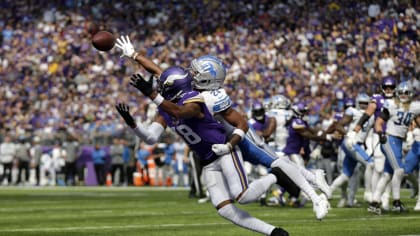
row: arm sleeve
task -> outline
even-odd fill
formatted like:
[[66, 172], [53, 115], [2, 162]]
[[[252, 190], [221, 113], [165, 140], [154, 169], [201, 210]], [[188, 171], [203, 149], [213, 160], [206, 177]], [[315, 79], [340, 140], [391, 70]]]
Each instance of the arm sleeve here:
[[160, 124], [156, 122], [154, 122], [147, 128], [145, 127], [141, 124], [137, 124], [137, 127], [133, 129], [132, 129], [134, 133], [146, 143], [150, 145], [156, 143], [159, 139], [164, 130], [164, 127]]

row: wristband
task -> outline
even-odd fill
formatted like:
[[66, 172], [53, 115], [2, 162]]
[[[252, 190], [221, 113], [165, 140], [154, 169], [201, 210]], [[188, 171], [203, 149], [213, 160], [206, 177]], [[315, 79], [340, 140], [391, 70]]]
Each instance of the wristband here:
[[234, 128], [233, 134], [235, 134], [239, 136], [240, 136], [241, 140], [244, 138], [245, 134], [245, 132], [241, 129], [236, 128], [235, 130]]
[[133, 60], [136, 60], [136, 58], [138, 55], [137, 51], [136, 53], [135, 51], [131, 57]]
[[154, 102], [157, 106], [161, 105], [161, 104], [164, 100], [164, 98], [158, 93], [156, 97], [153, 99], [153, 104]]

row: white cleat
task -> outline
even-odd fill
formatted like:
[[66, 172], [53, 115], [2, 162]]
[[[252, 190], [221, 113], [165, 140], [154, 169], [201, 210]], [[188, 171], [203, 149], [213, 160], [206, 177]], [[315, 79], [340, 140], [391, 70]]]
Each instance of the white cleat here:
[[317, 219], [320, 220], [321, 220], [327, 215], [329, 206], [329, 202], [323, 198], [321, 197], [319, 201], [313, 205], [313, 210], [315, 213]]
[[328, 200], [327, 196], [325, 194], [321, 194], [319, 195], [321, 199], [325, 200], [328, 204], [327, 210], [328, 209], [329, 211], [331, 208], [332, 210], [331, 205]]
[[325, 174], [323, 170], [322, 169], [318, 169], [316, 170], [315, 171], [315, 176], [317, 187], [325, 194], [328, 199], [331, 199], [332, 195], [331, 190], [325, 179]]
[[420, 200], [418, 200], [415, 207], [414, 206], [414, 211], [420, 211]]

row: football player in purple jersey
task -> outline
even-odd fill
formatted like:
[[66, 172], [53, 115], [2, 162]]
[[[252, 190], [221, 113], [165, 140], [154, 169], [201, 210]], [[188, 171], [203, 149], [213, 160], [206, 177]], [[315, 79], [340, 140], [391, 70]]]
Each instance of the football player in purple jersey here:
[[233, 203], [236, 201], [241, 204], [251, 203], [259, 198], [270, 186], [276, 182], [276, 178], [273, 174], [269, 174], [249, 184], [243, 166], [241, 155], [235, 146], [239, 139], [234, 136], [228, 140], [223, 126], [215, 120], [207, 108], [199, 92], [192, 90], [192, 75], [182, 67], [172, 66], [163, 71], [158, 80], [158, 91], [153, 90], [153, 77], [147, 80], [139, 74], [133, 74], [130, 84], [152, 100], [158, 107], [158, 113], [153, 123], [147, 127], [136, 123], [130, 113], [127, 105], [121, 103], [116, 106], [119, 113], [137, 136], [149, 144], [156, 143], [166, 127], [172, 128], [177, 134], [181, 136], [191, 149], [197, 153], [203, 163], [203, 174], [212, 204], [216, 208], [219, 215], [244, 228], [267, 235], [288, 235], [287, 231], [269, 224], [251, 216], [246, 212], [236, 207]]
[[[217, 113], [216, 116], [224, 118], [220, 120], [226, 129], [228, 136], [233, 135], [236, 139], [240, 141], [238, 146], [246, 154], [243, 158], [254, 164], [261, 164], [267, 167], [271, 167], [272, 174], [275, 174], [278, 184], [284, 187], [290, 192], [299, 194], [300, 188], [311, 197], [316, 218], [320, 220], [325, 217], [328, 212], [328, 201], [323, 196], [319, 196], [308, 182], [310, 178], [312, 183], [316, 184], [323, 192], [327, 192], [329, 186], [325, 181], [323, 173], [318, 172], [315, 174], [309, 171], [299, 169], [295, 166], [289, 160], [285, 161], [285, 158], [281, 158], [258, 146], [253, 142], [254, 138], [248, 137], [248, 135], [257, 136], [254, 132], [247, 132], [248, 128], [247, 122], [240, 113], [231, 107], [232, 102], [224, 90], [220, 88], [225, 78], [225, 69], [218, 66], [220, 62], [215, 58], [211, 56], [204, 56], [191, 62], [192, 71], [194, 74], [194, 89], [200, 90], [202, 96], [210, 95], [204, 99], [210, 112]], [[117, 41], [116, 46], [123, 51], [123, 56], [130, 58], [134, 60], [141, 65], [150, 73], [159, 76], [162, 70], [151, 60], [136, 52], [128, 37], [129, 36], [121, 36]], [[202, 65], [203, 61], [200, 59], [205, 59], [206, 63]], [[212, 65], [209, 65], [211, 60]], [[202, 79], [197, 80], [198, 77]], [[214, 103], [210, 105], [207, 103]]]

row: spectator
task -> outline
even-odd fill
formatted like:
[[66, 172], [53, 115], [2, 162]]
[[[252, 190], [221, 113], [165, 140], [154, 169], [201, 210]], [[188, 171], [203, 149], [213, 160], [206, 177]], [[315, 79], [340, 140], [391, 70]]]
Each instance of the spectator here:
[[[22, 138], [21, 138], [15, 147], [16, 149], [16, 157], [18, 165], [18, 176], [16, 184], [26, 185], [28, 183], [29, 179], [29, 172], [30, 154], [29, 149], [30, 151], [30, 144], [26, 142], [26, 140]], [[22, 181], [22, 174], [24, 173], [25, 178]]]
[[[80, 155], [79, 144], [76, 137], [75, 137], [69, 133], [66, 135], [66, 139], [63, 143], [63, 148], [66, 154], [65, 159], [65, 164], [64, 168], [65, 180], [66, 185], [71, 186], [75, 186], [76, 184], [76, 176], [78, 175], [79, 171], [77, 165], [77, 161]], [[80, 181], [80, 178], [78, 178], [78, 181]]]
[[[124, 165], [124, 161], [123, 157], [124, 151], [124, 147], [122, 143], [122, 140], [114, 136], [113, 143], [110, 147], [111, 167], [112, 181], [115, 186], [119, 186], [126, 182], [125, 178], [126, 176]], [[117, 182], [115, 177], [116, 175], [117, 170], [119, 171], [119, 175], [118, 182]]]
[[94, 149], [92, 153], [92, 157], [94, 165], [98, 185], [103, 186], [105, 183], [106, 174], [105, 165], [105, 160], [106, 154], [104, 150], [102, 149], [101, 148], [99, 144], [95, 144], [95, 145]]
[[11, 138], [11, 137], [7, 135], [4, 137], [4, 141], [0, 144], [0, 160], [3, 167], [2, 174], [0, 181], [0, 185], [2, 183], [8, 185], [12, 184], [12, 169], [15, 158], [16, 152], [16, 147], [14, 143], [12, 143]]

